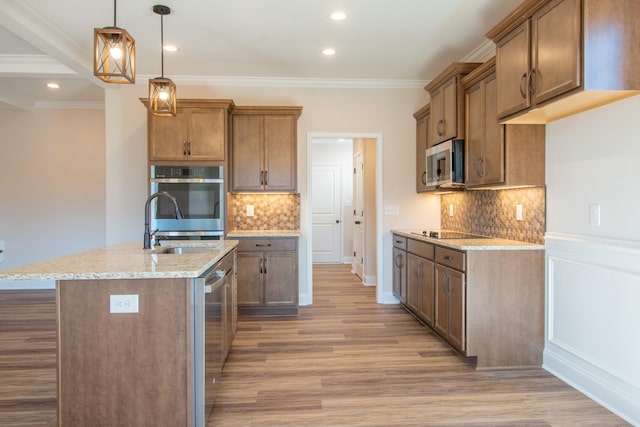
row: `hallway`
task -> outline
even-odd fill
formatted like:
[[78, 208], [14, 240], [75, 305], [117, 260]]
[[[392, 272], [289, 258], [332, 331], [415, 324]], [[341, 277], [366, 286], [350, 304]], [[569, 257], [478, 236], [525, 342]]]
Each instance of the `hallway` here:
[[350, 266], [318, 264], [314, 267], [314, 306], [301, 308], [299, 318], [261, 319], [242, 319], [226, 365], [218, 399], [208, 426], [433, 426], [437, 425], [496, 426], [564, 426], [569, 425], [618, 426], [627, 424], [599, 405], [543, 370], [475, 371], [429, 330], [398, 306], [375, 304], [375, 287], [364, 287], [350, 271]]

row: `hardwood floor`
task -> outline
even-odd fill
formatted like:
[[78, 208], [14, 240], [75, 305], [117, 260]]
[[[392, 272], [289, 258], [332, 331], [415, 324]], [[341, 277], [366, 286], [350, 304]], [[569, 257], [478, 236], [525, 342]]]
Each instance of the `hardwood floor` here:
[[[623, 426], [625, 422], [558, 379], [541, 370], [475, 371], [444, 343], [399, 306], [375, 304], [375, 287], [363, 287], [349, 271], [349, 266], [314, 265], [314, 306], [301, 308], [299, 318], [242, 319], [226, 365], [217, 403], [207, 427], [311, 426]], [[55, 304], [53, 291], [0, 292], [0, 427], [55, 426], [56, 407], [55, 350]]]
[[480, 426], [618, 426], [627, 424], [601, 406], [543, 370], [475, 371], [433, 333], [399, 306], [375, 304], [375, 287], [364, 287], [349, 271], [349, 266], [314, 265], [314, 306], [301, 308], [299, 318], [239, 320], [237, 335], [226, 365], [217, 401], [207, 427], [240, 426]]

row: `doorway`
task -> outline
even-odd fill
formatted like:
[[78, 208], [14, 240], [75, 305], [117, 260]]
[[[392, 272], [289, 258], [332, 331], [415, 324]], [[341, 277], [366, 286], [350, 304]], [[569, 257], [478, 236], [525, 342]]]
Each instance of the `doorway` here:
[[[320, 232], [314, 225], [312, 212], [314, 201], [314, 170], [313, 165], [320, 162], [323, 158], [314, 156], [314, 144], [330, 143], [329, 140], [364, 140], [367, 146], [371, 147], [371, 183], [369, 187], [375, 196], [370, 198], [375, 200], [370, 209], [372, 213], [370, 245], [374, 249], [367, 254], [372, 260], [369, 265], [374, 268], [369, 276], [372, 280], [366, 284], [377, 285], [377, 281], [383, 279], [382, 258], [382, 136], [378, 134], [347, 134], [307, 133], [307, 185], [308, 207], [307, 212], [303, 215], [306, 230], [302, 230], [307, 240], [306, 249], [306, 278], [301, 276], [301, 283], [307, 283], [304, 290], [301, 286], [300, 305], [312, 304], [313, 286], [313, 265], [314, 261], [313, 250], [321, 244], [316, 241]], [[353, 260], [355, 224], [353, 210], [355, 202], [353, 194], [342, 198], [342, 206], [343, 216], [339, 223], [343, 225], [341, 233], [343, 243], [348, 242], [343, 248], [342, 263], [351, 263], [354, 270]], [[383, 302], [383, 286], [376, 286], [376, 298], [379, 303]], [[356, 176], [353, 172], [353, 163], [351, 163], [349, 174], [351, 181], [348, 187], [353, 193], [353, 180]], [[354, 160], [353, 144], [351, 150], [351, 162]], [[345, 189], [344, 178], [342, 188]], [[322, 241], [325, 236], [319, 237]], [[348, 216], [343, 215], [347, 212]]]

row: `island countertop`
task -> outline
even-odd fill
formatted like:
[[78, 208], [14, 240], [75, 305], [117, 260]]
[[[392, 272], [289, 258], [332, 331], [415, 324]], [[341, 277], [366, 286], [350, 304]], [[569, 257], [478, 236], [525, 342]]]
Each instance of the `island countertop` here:
[[468, 250], [544, 250], [545, 246], [540, 244], [530, 243], [498, 238], [480, 236], [478, 239], [473, 238], [459, 239], [443, 239], [433, 238], [422, 235], [422, 230], [412, 229], [408, 229], [402, 230], [394, 229], [390, 232], [401, 236], [459, 250], [467, 251]]
[[142, 243], [137, 241], [118, 244], [10, 269], [0, 271], [0, 280], [68, 280], [113, 279], [162, 278], [196, 278], [201, 276], [212, 266], [238, 245], [238, 240], [216, 240], [214, 241], [197, 241], [169, 242], [162, 247], [195, 246], [211, 249], [195, 253], [174, 254], [154, 253], [153, 249], [142, 249]]

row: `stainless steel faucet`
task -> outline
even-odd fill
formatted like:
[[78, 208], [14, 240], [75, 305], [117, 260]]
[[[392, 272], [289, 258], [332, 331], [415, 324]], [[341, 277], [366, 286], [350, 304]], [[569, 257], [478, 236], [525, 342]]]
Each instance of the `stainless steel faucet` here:
[[172, 202], [174, 206], [176, 219], [182, 219], [182, 214], [178, 205], [177, 201], [175, 197], [164, 191], [153, 194], [149, 196], [145, 204], [145, 220], [144, 243], [143, 249], [151, 249], [151, 237], [157, 230], [152, 233], [150, 230], [150, 205], [152, 200], [160, 196], [168, 197]]

